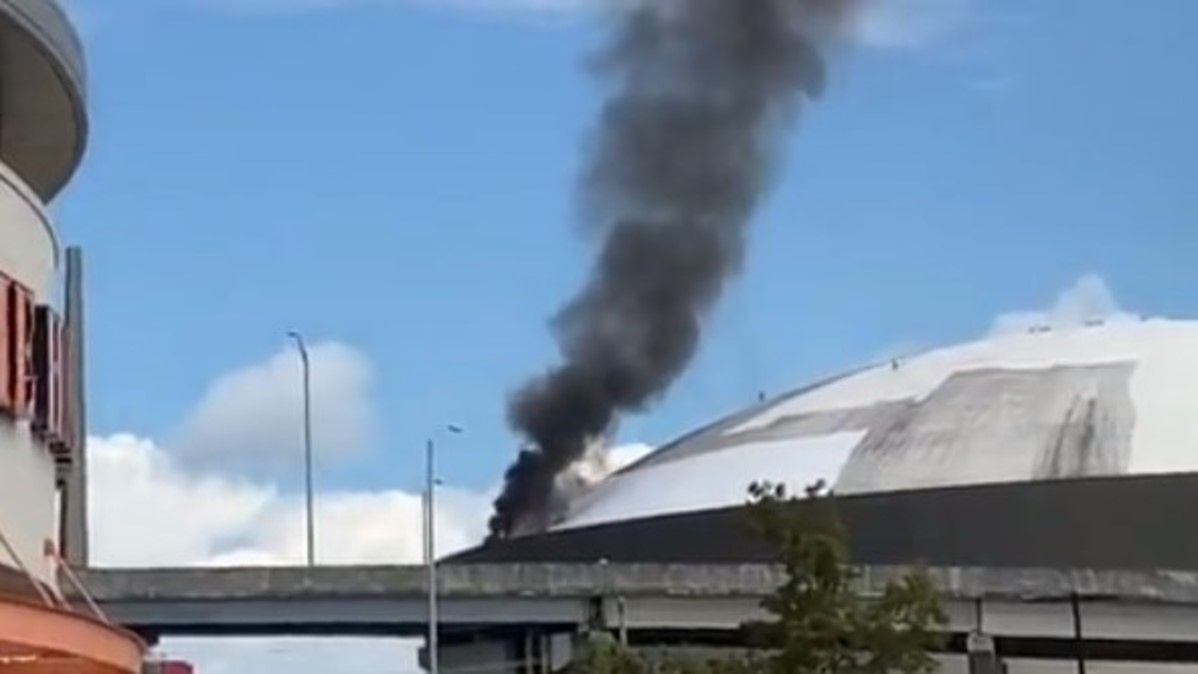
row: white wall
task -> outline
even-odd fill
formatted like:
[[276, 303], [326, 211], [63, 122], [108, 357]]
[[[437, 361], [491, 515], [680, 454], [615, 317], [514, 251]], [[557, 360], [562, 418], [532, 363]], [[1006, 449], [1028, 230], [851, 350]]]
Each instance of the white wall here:
[[[35, 575], [46, 583], [54, 583], [51, 567], [43, 553], [46, 539], [56, 540], [54, 509], [54, 463], [49, 453], [34, 441], [27, 422], [16, 422], [0, 416], [0, 529]], [[57, 251], [50, 224], [38, 199], [9, 168], [0, 163], [0, 271], [32, 289], [39, 302], [53, 301], [51, 291], [54, 286]], [[16, 563], [0, 548], [0, 565], [14, 567]]]
[[0, 271], [30, 287], [39, 298], [43, 300], [49, 296], [57, 257], [57, 248], [50, 222], [37, 197], [8, 167], [0, 162]]

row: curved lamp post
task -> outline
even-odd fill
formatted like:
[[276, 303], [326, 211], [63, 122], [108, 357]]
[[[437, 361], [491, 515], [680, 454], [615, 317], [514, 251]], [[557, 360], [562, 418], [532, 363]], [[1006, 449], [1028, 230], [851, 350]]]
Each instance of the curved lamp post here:
[[[439, 616], [437, 579], [436, 532], [435, 490], [438, 483], [435, 474], [435, 445], [434, 438], [430, 437], [426, 444], [425, 550], [428, 581], [428, 633], [427, 637], [429, 674], [439, 674], [438, 633]], [[459, 426], [451, 424], [444, 427], [443, 431], [454, 434], [461, 434], [465, 431]]]
[[313, 466], [311, 410], [311, 389], [310, 360], [304, 337], [298, 332], [292, 331], [287, 334], [296, 344], [301, 360], [302, 367], [304, 456], [305, 472], [306, 520], [306, 554], [307, 564], [310, 568], [315, 565], [315, 528], [314, 517]]

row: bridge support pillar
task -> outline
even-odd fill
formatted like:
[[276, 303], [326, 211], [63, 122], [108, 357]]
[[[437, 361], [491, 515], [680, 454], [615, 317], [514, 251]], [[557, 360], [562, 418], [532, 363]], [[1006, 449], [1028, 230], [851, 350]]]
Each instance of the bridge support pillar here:
[[993, 638], [980, 632], [973, 632], [967, 636], [967, 651], [969, 674], [1003, 674], [1004, 669], [997, 654]]

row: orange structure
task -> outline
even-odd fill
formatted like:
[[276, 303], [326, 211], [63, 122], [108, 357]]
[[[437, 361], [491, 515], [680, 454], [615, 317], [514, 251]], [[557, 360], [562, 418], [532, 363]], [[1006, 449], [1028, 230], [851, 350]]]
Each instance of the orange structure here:
[[[49, 673], [140, 673], [145, 645], [134, 635], [108, 623], [78, 582], [58, 551], [78, 567], [86, 564], [82, 342], [78, 255], [63, 249], [46, 207], [77, 169], [86, 143], [85, 71], [81, 44], [71, 24], [55, 0], [0, 0], [0, 182], [0, 674]], [[79, 612], [66, 597], [59, 582], [74, 586], [71, 595], [87, 608]], [[68, 299], [59, 296], [64, 274], [68, 280]]]
[[0, 674], [39, 674], [43, 673], [70, 674], [122, 674], [140, 672], [144, 646], [137, 637], [103, 622], [69, 610], [14, 598], [0, 598]]

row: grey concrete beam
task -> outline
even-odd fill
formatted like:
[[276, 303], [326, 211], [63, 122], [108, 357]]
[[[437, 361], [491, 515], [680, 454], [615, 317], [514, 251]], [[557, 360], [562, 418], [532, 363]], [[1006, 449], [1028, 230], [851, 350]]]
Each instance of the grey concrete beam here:
[[[590, 597], [602, 595], [685, 597], [761, 597], [771, 592], [783, 579], [782, 568], [770, 565], [540, 564], [512, 564], [442, 565], [439, 591], [446, 597]], [[301, 568], [89, 570], [83, 574], [84, 581], [99, 601], [217, 600], [319, 597], [421, 597], [427, 593], [424, 568], [419, 565]], [[934, 583], [944, 595], [955, 598], [984, 598], [1034, 601], [1060, 599], [1077, 594], [1084, 598], [1186, 604], [1198, 603], [1198, 571], [1133, 572], [1090, 570], [1002, 569], [956, 567], [928, 569]], [[896, 567], [871, 567], [863, 570], [861, 589], [864, 594], [876, 594], [907, 569]]]
[[[303, 568], [90, 570], [82, 577], [101, 606], [116, 621], [151, 636], [168, 634], [253, 635], [422, 635], [427, 619], [425, 572], [420, 566]], [[529, 627], [569, 631], [592, 625], [640, 630], [736, 630], [745, 620], [761, 616], [758, 603], [784, 579], [781, 568], [767, 565], [691, 565], [455, 564], [444, 566], [441, 576], [441, 623], [446, 633], [499, 631]], [[1155, 638], [1189, 641], [1188, 634], [1198, 634], [1198, 572], [1126, 572], [951, 568], [928, 570], [943, 594], [952, 632], [965, 633], [981, 629], [996, 635], [1059, 639], [1073, 634], [1069, 603], [1075, 591], [1082, 598], [1088, 638], [1151, 640]], [[862, 573], [861, 592], [875, 595], [904, 569], [871, 567]]]
[[62, 477], [62, 509], [59, 515], [62, 552], [67, 563], [76, 568], [85, 568], [89, 565], [88, 492], [85, 368], [85, 315], [83, 282], [84, 266], [82, 249], [69, 246], [66, 250], [65, 297], [64, 324], [67, 374], [66, 411], [71, 437], [67, 439], [69, 443], [70, 460]]

